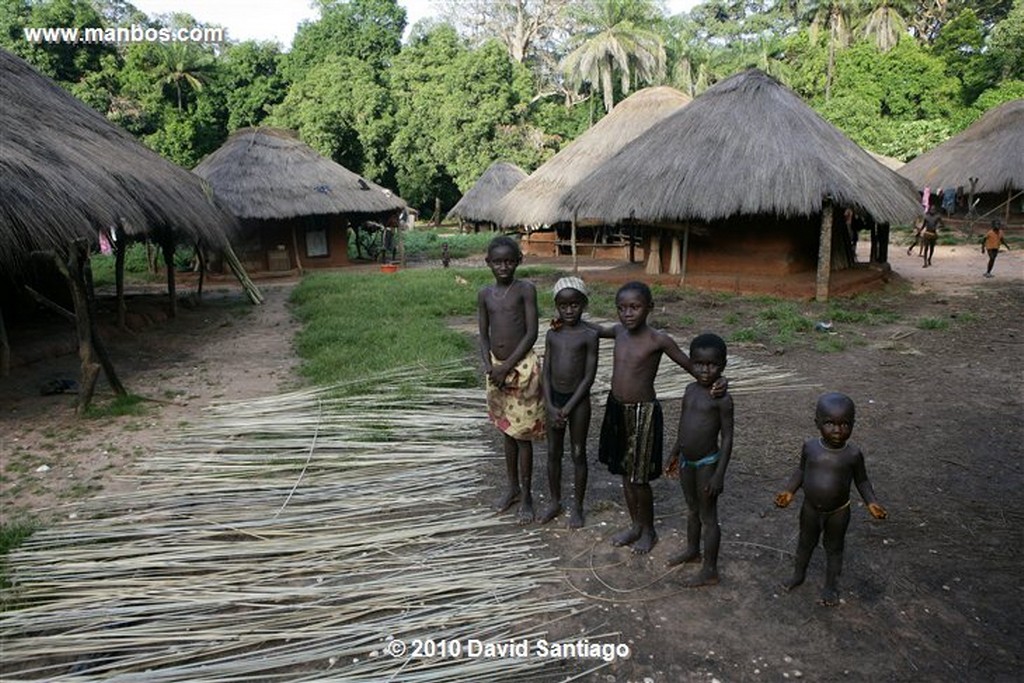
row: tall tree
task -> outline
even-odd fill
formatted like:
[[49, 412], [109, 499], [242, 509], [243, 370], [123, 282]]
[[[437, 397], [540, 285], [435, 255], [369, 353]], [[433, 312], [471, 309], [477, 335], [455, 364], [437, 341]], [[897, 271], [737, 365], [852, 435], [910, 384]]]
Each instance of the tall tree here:
[[658, 8], [651, 0], [592, 0], [577, 9], [577, 15], [582, 31], [574, 39], [574, 48], [563, 60], [562, 67], [571, 84], [578, 88], [587, 83], [602, 93], [606, 113], [614, 107], [615, 91], [613, 81], [617, 74], [622, 95], [628, 94], [634, 81], [638, 83], [650, 83], [659, 81], [665, 74], [666, 54], [662, 39], [653, 28], [662, 17]]
[[218, 86], [224, 90], [228, 116], [227, 124], [229, 132], [247, 126], [255, 126], [268, 116], [271, 107], [281, 102], [287, 93], [287, 84], [280, 72], [281, 51], [276, 43], [248, 41], [231, 45], [224, 51], [218, 66], [219, 75]]
[[532, 54], [535, 47], [553, 34], [565, 31], [568, 18], [566, 11], [572, 0], [443, 0], [441, 16], [470, 40], [472, 44], [479, 45], [495, 37], [506, 47], [511, 59], [522, 64]]
[[321, 16], [318, 20], [301, 24], [293, 40], [292, 48], [282, 65], [283, 73], [290, 81], [297, 82], [311, 69], [331, 56], [354, 57], [370, 64], [378, 74], [383, 72], [401, 48], [401, 40], [406, 24], [406, 10], [395, 0], [320, 0]]

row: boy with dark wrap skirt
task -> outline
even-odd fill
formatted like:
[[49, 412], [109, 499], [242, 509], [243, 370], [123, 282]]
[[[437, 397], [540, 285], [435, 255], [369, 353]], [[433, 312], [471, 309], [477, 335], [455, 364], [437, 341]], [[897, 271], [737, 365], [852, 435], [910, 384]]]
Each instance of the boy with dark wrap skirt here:
[[[620, 288], [616, 296], [616, 306], [620, 323], [600, 329], [600, 336], [615, 339], [611, 388], [602, 425], [599, 460], [608, 466], [610, 473], [622, 475], [624, 495], [632, 526], [612, 537], [615, 546], [631, 545], [635, 554], [648, 553], [658, 540], [653, 527], [653, 501], [650, 481], [660, 476], [662, 465], [663, 435], [663, 419], [660, 405], [655, 395], [654, 384], [662, 355], [666, 355], [689, 373], [695, 372], [689, 358], [669, 335], [648, 325], [646, 320], [653, 308], [653, 298], [650, 289], [642, 282], [628, 282]], [[721, 396], [725, 393], [727, 383], [724, 378], [714, 385], [713, 395]]]

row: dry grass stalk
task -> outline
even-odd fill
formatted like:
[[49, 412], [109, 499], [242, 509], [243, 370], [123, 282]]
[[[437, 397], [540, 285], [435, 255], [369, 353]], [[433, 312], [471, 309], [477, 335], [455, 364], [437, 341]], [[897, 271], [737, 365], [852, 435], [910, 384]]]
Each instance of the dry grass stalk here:
[[4, 677], [56, 680], [84, 676], [116, 680], [177, 681], [192, 680], [315, 679], [432, 681], [533, 680], [550, 674], [555, 662], [483, 658], [425, 659], [390, 658], [384, 651], [389, 636], [409, 642], [417, 638], [499, 639], [540, 637], [555, 617], [579, 610], [579, 600], [544, 598], [543, 586], [560, 580], [537, 534], [516, 529], [477, 505], [479, 459], [493, 456], [481, 434], [483, 400], [479, 390], [443, 388], [444, 369], [422, 377], [423, 392], [403, 397], [383, 383], [373, 396], [336, 397], [329, 392], [303, 391], [254, 402], [216, 406], [207, 419], [165, 451], [148, 455], [133, 494], [95, 500], [88, 514], [32, 536], [10, 559], [15, 607], [0, 616]]

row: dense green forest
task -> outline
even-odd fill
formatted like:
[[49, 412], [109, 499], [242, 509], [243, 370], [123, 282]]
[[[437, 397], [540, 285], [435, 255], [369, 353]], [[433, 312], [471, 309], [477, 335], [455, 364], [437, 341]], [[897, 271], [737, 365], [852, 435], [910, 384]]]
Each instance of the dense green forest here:
[[288, 52], [272, 42], [36, 44], [25, 40], [24, 27], [201, 27], [189, 15], [147, 16], [126, 0], [0, 0], [0, 43], [167, 158], [190, 169], [237, 128], [263, 124], [294, 128], [308, 144], [352, 170], [393, 189], [414, 206], [432, 208], [436, 196], [447, 210], [492, 162], [503, 158], [531, 172], [636, 88], [666, 83], [694, 96], [741, 69], [758, 66], [794, 90], [812, 107], [868, 150], [907, 160], [963, 129], [988, 109], [1004, 101], [1024, 97], [1024, 0], [714, 0], [672, 17], [657, 0], [437, 0], [441, 19], [420, 21], [406, 37], [406, 12], [395, 0], [318, 0], [319, 19], [301, 25]]

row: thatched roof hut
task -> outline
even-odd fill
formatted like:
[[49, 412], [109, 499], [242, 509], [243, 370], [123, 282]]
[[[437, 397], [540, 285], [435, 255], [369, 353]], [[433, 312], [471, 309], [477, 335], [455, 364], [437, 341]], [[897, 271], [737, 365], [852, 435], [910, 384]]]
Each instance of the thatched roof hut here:
[[521, 168], [509, 162], [498, 161], [491, 164], [473, 185], [447, 214], [448, 219], [458, 217], [463, 223], [496, 223], [494, 209], [497, 202], [528, 176]]
[[502, 226], [528, 226], [551, 225], [572, 220], [572, 213], [566, 209], [562, 201], [563, 195], [578, 182], [651, 126], [690, 102], [690, 97], [670, 87], [660, 86], [639, 90], [621, 102], [607, 115], [532, 173], [499, 201], [493, 212], [496, 220]]
[[666, 223], [689, 220], [714, 221], [738, 215], [819, 216], [826, 197], [839, 205], [850, 206], [879, 222], [903, 224], [912, 222], [920, 209], [913, 192], [904, 179], [887, 169], [804, 103], [797, 95], [758, 69], [747, 70], [720, 82], [692, 102], [658, 122], [566, 194], [561, 211], [614, 223], [630, 219], [650, 223]]
[[216, 245], [226, 244], [225, 231], [231, 229], [235, 220], [215, 204], [199, 178], [167, 161], [12, 54], [0, 49], [0, 190], [0, 272], [18, 271], [32, 251], [64, 250], [69, 240], [79, 236], [96, 244], [98, 229], [119, 225], [131, 236], [149, 234], [162, 238], [167, 231], [175, 241]]
[[218, 198], [239, 218], [282, 219], [321, 214], [381, 214], [403, 209], [406, 203], [390, 191], [365, 179], [322, 155], [304, 143], [291, 131], [267, 127], [241, 129], [232, 133], [222, 146], [202, 160], [194, 169], [194, 173], [207, 180]]
[[300, 140], [293, 131], [266, 127], [242, 129], [234, 132], [220, 148], [203, 159], [193, 172], [208, 181], [217, 197], [241, 220], [244, 242], [236, 245], [245, 267], [257, 270], [289, 270], [294, 268], [339, 266], [348, 263], [348, 229], [365, 220], [397, 224], [397, 217], [406, 205], [400, 197], [323, 156]]
[[[726, 79], [649, 128], [565, 194], [561, 211], [578, 216], [576, 220], [642, 227], [648, 273], [713, 272], [732, 279], [739, 274], [765, 278], [818, 272], [818, 297], [827, 297], [830, 272], [854, 263], [857, 227], [846, 228], [842, 212], [846, 208], [866, 225], [909, 224], [920, 213], [916, 195], [908, 182], [884, 166], [807, 106], [797, 95], [760, 70], [751, 69]], [[873, 232], [872, 260], [885, 261], [884, 249], [875, 250], [885, 239]], [[672, 255], [662, 252], [662, 236], [672, 239]]]
[[1024, 190], [1024, 99], [1017, 99], [995, 107], [962, 132], [912, 160], [899, 169], [899, 173], [910, 180], [919, 188], [928, 187], [933, 188], [969, 186], [970, 178], [978, 178], [975, 191], [981, 193], [1000, 193], [1011, 190]]

